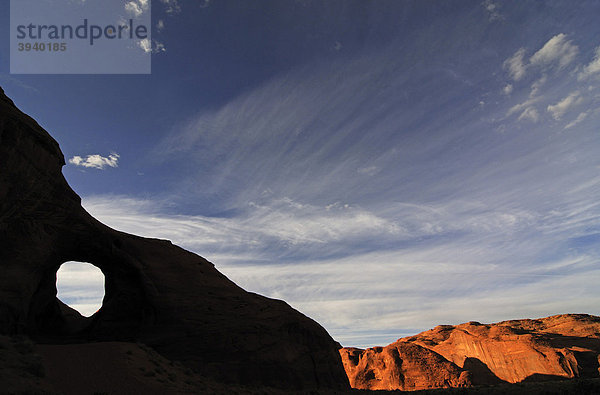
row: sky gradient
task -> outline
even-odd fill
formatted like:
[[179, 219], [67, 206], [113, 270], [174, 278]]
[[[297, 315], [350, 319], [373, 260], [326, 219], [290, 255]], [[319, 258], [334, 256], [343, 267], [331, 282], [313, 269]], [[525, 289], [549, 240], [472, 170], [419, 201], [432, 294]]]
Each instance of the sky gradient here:
[[[375, 346], [440, 325], [474, 321], [487, 322], [570, 313], [600, 314], [600, 54], [600, 2], [474, 1], [195, 1], [155, 0], [152, 4], [154, 50], [151, 75], [9, 75], [8, 30], [0, 44], [0, 84], [21, 109], [36, 119], [60, 144], [68, 163], [62, 171], [90, 214], [116, 229], [144, 236], [165, 238], [210, 260], [217, 268], [246, 290], [281, 299], [322, 324], [343, 346]], [[72, 278], [81, 278], [80, 290], [69, 293], [67, 303], [85, 305], [90, 294], [87, 271], [71, 269]], [[1, 11], [0, 26], [7, 26], [8, 12]]]

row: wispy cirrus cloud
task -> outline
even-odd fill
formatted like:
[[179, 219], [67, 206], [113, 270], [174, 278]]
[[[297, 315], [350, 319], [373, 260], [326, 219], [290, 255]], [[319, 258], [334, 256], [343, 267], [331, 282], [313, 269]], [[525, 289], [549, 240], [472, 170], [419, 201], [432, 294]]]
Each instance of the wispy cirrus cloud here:
[[534, 122], [538, 122], [539, 118], [539, 114], [537, 110], [533, 107], [528, 107], [519, 115], [518, 120], [528, 120]]
[[582, 70], [578, 75], [578, 80], [583, 80], [599, 73], [600, 73], [600, 47], [595, 48], [595, 55], [592, 61], [588, 64], [584, 66]]
[[525, 48], [521, 48], [504, 62], [504, 66], [509, 72], [510, 76], [513, 80], [517, 81], [521, 79], [526, 75], [527, 65], [524, 58], [525, 56]]
[[[148, 200], [127, 196], [86, 196], [82, 204], [95, 216], [114, 228], [147, 236], [166, 238], [213, 261], [226, 275], [250, 291], [281, 298], [322, 323], [343, 345], [375, 345], [440, 324], [472, 320], [489, 321], [579, 311], [596, 313], [599, 295], [596, 289], [600, 211], [600, 187], [597, 133], [590, 125], [594, 92], [577, 85], [577, 56], [571, 59], [575, 43], [561, 36], [548, 46], [540, 44], [535, 54], [545, 47], [533, 65], [525, 48], [509, 63], [493, 58], [494, 66], [480, 67], [467, 53], [457, 61], [455, 49], [445, 54], [443, 38], [430, 53], [403, 43], [338, 60], [313, 62], [278, 75], [214, 108], [203, 109], [173, 129], [148, 157], [168, 165], [173, 183], [163, 196]], [[580, 108], [567, 103], [552, 109], [561, 112], [558, 121], [546, 108], [558, 105], [575, 90], [584, 98]], [[563, 126], [588, 109], [589, 113], [564, 134]], [[510, 83], [512, 90], [506, 94], [502, 89]], [[490, 84], [490, 75], [499, 76]]]
[[583, 102], [583, 99], [579, 91], [576, 91], [571, 93], [566, 97], [561, 100], [555, 104], [547, 106], [547, 111], [551, 113], [554, 119], [559, 120], [564, 116], [566, 112], [577, 106]]
[[[589, 312], [598, 296], [591, 288], [599, 252], [591, 241], [598, 237], [599, 208], [595, 195], [600, 192], [600, 183], [590, 175], [590, 166], [598, 166], [596, 134], [585, 128], [567, 138], [560, 134], [579, 98], [559, 104], [575, 90], [576, 75], [568, 72], [575, 44], [561, 36], [530, 62], [524, 48], [511, 63], [498, 64], [493, 73], [505, 67], [514, 87], [508, 96], [502, 90], [506, 80], [479, 98], [473, 88], [485, 82], [493, 71], [472, 69], [468, 80], [451, 71], [423, 73], [392, 56], [394, 47], [340, 64], [318, 64], [277, 77], [213, 110], [203, 112], [180, 126], [158, 146], [153, 156], [169, 163], [183, 162], [197, 171], [181, 182], [179, 190], [194, 190], [193, 196], [219, 196], [220, 206], [204, 207], [207, 216], [185, 217], [185, 226], [171, 226], [167, 217], [148, 229], [188, 229], [166, 236], [211, 259], [226, 274], [249, 290], [282, 298], [318, 320], [348, 346], [389, 342], [409, 328], [425, 328], [443, 322], [459, 322], [476, 316], [488, 321], [580, 310], [584, 299]], [[104, 216], [91, 206], [89, 211], [117, 226], [127, 217], [120, 214]], [[587, 299], [564, 296], [580, 293], [577, 282], [595, 295]], [[508, 107], [483, 106], [491, 115], [482, 117], [480, 101], [494, 103], [494, 99]], [[551, 118], [550, 104], [560, 119]], [[519, 124], [529, 120], [525, 134]], [[501, 116], [504, 110], [519, 119]], [[374, 325], [383, 332], [369, 331]]]
[[531, 65], [536, 66], [546, 67], [554, 64], [558, 65], [559, 69], [563, 69], [574, 61], [579, 51], [578, 46], [574, 44], [572, 40], [567, 39], [567, 34], [561, 33], [551, 38], [541, 49], [540, 49], [531, 56], [530, 61]]
[[589, 114], [589, 111], [587, 111], [580, 113], [577, 117], [577, 118], [572, 121], [565, 126], [565, 129], [569, 129], [575, 126], [585, 120]]
[[[596, 265], [599, 250], [579, 241], [587, 238], [600, 237], [593, 224], [600, 220], [600, 204], [588, 198], [594, 193], [600, 192], [600, 179], [572, 187], [569, 192], [572, 199], [562, 206], [540, 210], [532, 205], [530, 211], [508, 209], [502, 197], [481, 202], [458, 201], [434, 206], [398, 204], [379, 213], [368, 213], [339, 204], [318, 208], [290, 201], [274, 202], [262, 207], [251, 206], [247, 214], [225, 218], [166, 214], [158, 202], [111, 196], [84, 199], [84, 207], [103, 222], [118, 229], [148, 236], [166, 238], [213, 261], [222, 272], [246, 289], [286, 301], [324, 325], [343, 345], [368, 346], [388, 343], [404, 334], [414, 333], [441, 323], [459, 323], [476, 317], [484, 322], [501, 318], [540, 316], [569, 311], [594, 311], [595, 278], [600, 274]], [[372, 245], [374, 238], [388, 241], [374, 250], [365, 249], [364, 245]], [[581, 299], [580, 293], [591, 295], [587, 301]]]

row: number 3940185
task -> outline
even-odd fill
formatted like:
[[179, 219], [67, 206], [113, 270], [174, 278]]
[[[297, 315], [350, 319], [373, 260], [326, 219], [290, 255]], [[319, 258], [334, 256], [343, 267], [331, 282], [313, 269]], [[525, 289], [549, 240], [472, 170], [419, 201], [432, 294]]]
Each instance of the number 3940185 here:
[[18, 51], [36, 51], [41, 52], [39, 51], [56, 52], [62, 52], [67, 50], [67, 46], [66, 43], [40, 43], [37, 42], [33, 43], [18, 43]]

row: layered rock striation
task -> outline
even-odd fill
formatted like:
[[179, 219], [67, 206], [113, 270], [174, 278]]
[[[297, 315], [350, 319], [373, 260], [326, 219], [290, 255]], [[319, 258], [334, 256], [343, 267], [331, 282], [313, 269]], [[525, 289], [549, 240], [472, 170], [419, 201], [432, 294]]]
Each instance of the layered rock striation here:
[[363, 389], [399, 389], [406, 390], [487, 384], [514, 383], [527, 381], [550, 380], [579, 377], [586, 378], [600, 377], [600, 317], [581, 314], [568, 314], [533, 320], [512, 320], [489, 325], [472, 322], [454, 326], [443, 325], [411, 337], [403, 338], [385, 347], [377, 347], [364, 350], [349, 348], [339, 350], [352, 387]]
[[[283, 302], [247, 292], [226, 278], [210, 262], [165, 240], [143, 238], [117, 231], [99, 222], [82, 208], [79, 197], [68, 185], [61, 172], [64, 158], [57, 142], [30, 117], [22, 113], [0, 88], [0, 272], [0, 334], [27, 334], [40, 343], [69, 343], [99, 341], [138, 341], [149, 345], [171, 360], [177, 360], [209, 377], [226, 382], [286, 388], [347, 388], [348, 384], [338, 352], [339, 346], [321, 326]], [[85, 318], [56, 299], [56, 271], [66, 261], [88, 262], [101, 269], [105, 276], [105, 296], [101, 309], [90, 318]]]

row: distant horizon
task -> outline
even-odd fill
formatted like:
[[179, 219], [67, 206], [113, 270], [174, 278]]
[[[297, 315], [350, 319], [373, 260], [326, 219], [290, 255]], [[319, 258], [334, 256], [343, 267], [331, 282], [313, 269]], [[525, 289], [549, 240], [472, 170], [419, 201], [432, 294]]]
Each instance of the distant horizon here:
[[[262, 0], [257, 2], [158, 0], [152, 2], [152, 75], [10, 75], [8, 31], [0, 42], [0, 85], [18, 107], [45, 128], [59, 144], [66, 159], [63, 174], [90, 214], [112, 228], [141, 236], [166, 239], [213, 262], [218, 270], [245, 290], [282, 300], [320, 324], [344, 347], [383, 346], [442, 324], [485, 323], [568, 314], [600, 315], [600, 133], [600, 3], [513, 1], [324, 1]], [[89, 299], [103, 294], [91, 284], [102, 279], [84, 267], [66, 270], [73, 281], [61, 300], [84, 309]], [[9, 26], [8, 4], [3, 4], [0, 23]]]

